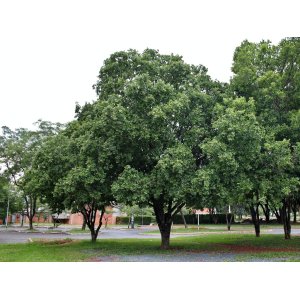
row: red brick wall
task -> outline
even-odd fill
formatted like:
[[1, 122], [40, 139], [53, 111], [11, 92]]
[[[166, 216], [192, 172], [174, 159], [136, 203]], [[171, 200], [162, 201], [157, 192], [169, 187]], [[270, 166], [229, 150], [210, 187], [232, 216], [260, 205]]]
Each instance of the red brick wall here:
[[[70, 218], [65, 220], [62, 220], [62, 223], [66, 224], [75, 225], [82, 225], [83, 221], [83, 217], [81, 213], [77, 213], [73, 214], [70, 214]], [[41, 214], [40, 218], [38, 215], [34, 216], [33, 221], [35, 223], [52, 223], [52, 216], [48, 216], [45, 220], [43, 215]], [[116, 224], [116, 217], [111, 214], [104, 214], [102, 221], [104, 226], [107, 220], [107, 224]], [[16, 223], [20, 223], [21, 221], [21, 216], [20, 214], [16, 214], [15, 224]], [[96, 224], [100, 223], [99, 222], [100, 214], [101, 213], [97, 212], [96, 219]], [[29, 223], [28, 217], [25, 217], [24, 222], [25, 223]], [[9, 216], [8, 221], [11, 222], [11, 216]]]
[[[73, 225], [82, 225], [83, 221], [83, 217], [81, 213], [77, 213], [75, 214], [71, 214], [70, 217], [68, 224]], [[106, 222], [106, 217], [107, 219], [107, 224], [116, 224], [116, 217], [111, 215], [112, 214], [107, 215], [105, 214], [102, 220], [104, 226]], [[97, 212], [96, 219], [96, 224], [100, 223], [99, 222], [100, 214], [101, 213]]]

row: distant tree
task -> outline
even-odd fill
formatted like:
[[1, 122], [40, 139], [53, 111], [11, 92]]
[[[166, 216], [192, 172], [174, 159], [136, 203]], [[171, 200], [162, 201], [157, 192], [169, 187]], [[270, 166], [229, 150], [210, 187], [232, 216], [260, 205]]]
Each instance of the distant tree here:
[[2, 134], [0, 137], [0, 164], [2, 167], [2, 175], [9, 179], [11, 183], [13, 183], [22, 194], [25, 207], [24, 212], [29, 220], [30, 229], [33, 229], [32, 221], [36, 211], [37, 196], [32, 192], [31, 187], [27, 183], [32, 172], [31, 170], [34, 156], [36, 152], [41, 145], [42, 142], [47, 136], [55, 134], [60, 129], [61, 124], [57, 123], [53, 124], [49, 122], [39, 120], [37, 123], [39, 129], [32, 131], [23, 128], [17, 129], [14, 131], [6, 127], [2, 127]]
[[[82, 214], [85, 222], [91, 233], [91, 241], [96, 241], [103, 219], [106, 207], [111, 205], [114, 201], [111, 191], [111, 185], [123, 169], [129, 155], [120, 149], [127, 149], [128, 140], [125, 128], [129, 128], [129, 121], [122, 107], [105, 101], [95, 103], [87, 116], [85, 108], [77, 107], [77, 120], [69, 123], [61, 133], [49, 139], [41, 148], [35, 158], [34, 165], [35, 179], [32, 184], [36, 187], [36, 193], [40, 193], [44, 199], [53, 210], [61, 211], [66, 208]], [[98, 211], [100, 215], [99, 223], [95, 224]]]
[[[299, 141], [300, 83], [300, 37], [293, 38], [285, 38], [277, 45], [272, 45], [270, 41], [263, 41], [258, 44], [245, 41], [235, 50], [234, 56], [234, 60], [232, 69], [234, 73], [230, 86], [234, 95], [243, 96], [250, 100], [251, 97], [255, 98], [257, 119], [264, 128], [266, 132], [266, 136], [273, 136], [275, 142], [280, 141], [289, 140], [292, 152], [295, 144]], [[295, 188], [290, 190], [290, 195], [280, 193], [283, 197], [279, 202], [277, 198], [265, 197], [265, 203], [261, 205], [268, 220], [269, 211], [271, 210], [275, 213], [278, 220], [284, 224], [284, 228], [290, 227], [290, 213], [291, 209], [296, 202], [297, 195], [298, 183], [294, 182]], [[299, 177], [292, 166], [285, 175], [289, 174], [290, 178], [290, 182]]]

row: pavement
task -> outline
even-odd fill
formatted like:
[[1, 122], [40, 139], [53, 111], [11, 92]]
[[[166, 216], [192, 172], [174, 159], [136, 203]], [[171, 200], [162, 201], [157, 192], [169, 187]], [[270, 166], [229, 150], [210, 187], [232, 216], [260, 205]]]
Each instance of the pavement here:
[[[48, 227], [33, 227], [39, 232], [32, 232], [28, 231], [28, 227], [10, 226], [12, 227], [5, 228], [5, 226], [0, 226], [0, 244], [25, 243], [30, 240], [37, 239], [64, 239], [69, 238], [77, 240], [89, 240], [91, 237], [88, 232], [81, 234], [79, 233], [73, 234], [67, 232], [72, 228], [68, 227], [60, 227], [51, 232], [50, 233]], [[160, 238], [160, 234], [154, 234], [149, 235], [147, 234], [142, 234], [147, 231], [151, 231], [157, 229], [157, 227], [150, 227], [148, 226], [144, 228], [134, 229], [128, 229], [127, 227], [121, 228], [110, 228], [108, 229], [102, 228], [98, 235], [98, 239], [118, 239], [139, 238], [143, 239], [150, 238]]]
[[[47, 227], [34, 227], [39, 232], [29, 232], [28, 227], [12, 226], [5, 228], [5, 226], [0, 226], [0, 244], [26, 243], [31, 240], [38, 239], [64, 239], [69, 238], [77, 240], [90, 240], [90, 236], [89, 232], [81, 234], [82, 233], [70, 234], [68, 231], [72, 228], [68, 227], [58, 227], [55, 231], [51, 230]], [[149, 231], [157, 230], [157, 226], [144, 226], [133, 229], [129, 229], [126, 227], [104, 228], [99, 232], [98, 239], [128, 239], [132, 238], [147, 239], [160, 239], [160, 234], [145, 234]], [[279, 228], [271, 228], [266, 231], [266, 233], [271, 234], [283, 234], [283, 229]], [[186, 236], [199, 235], [206, 233], [201, 233], [171, 234], [171, 238]], [[297, 228], [292, 230], [291, 235], [300, 235], [300, 229]], [[227, 232], [230, 233], [238, 233], [238, 230], [233, 232]], [[210, 232], [216, 234], [221, 232]]]

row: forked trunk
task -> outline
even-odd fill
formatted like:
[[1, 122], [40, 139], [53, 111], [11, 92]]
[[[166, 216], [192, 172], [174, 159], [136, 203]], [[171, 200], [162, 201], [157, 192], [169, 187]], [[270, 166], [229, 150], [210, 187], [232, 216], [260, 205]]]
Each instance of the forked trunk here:
[[95, 229], [96, 217], [98, 209], [97, 207], [93, 205], [91, 208], [89, 207], [82, 209], [81, 212], [85, 221], [85, 222], [89, 229], [91, 234], [91, 240], [92, 242], [96, 242], [99, 231], [102, 225], [102, 220], [104, 213], [105, 209], [104, 206], [101, 210], [100, 218], [99, 219], [99, 223], [97, 227]]
[[161, 249], [169, 249], [170, 245], [170, 236], [173, 216], [180, 212], [180, 210], [184, 207], [185, 203], [175, 204], [173, 203], [173, 199], [165, 199], [163, 194], [161, 194], [159, 199], [153, 201], [153, 207], [156, 219], [161, 235]]
[[277, 221], [280, 225], [282, 222], [281, 209], [277, 210], [277, 209], [278, 208], [274, 207], [271, 209], [272, 211], [275, 215]]

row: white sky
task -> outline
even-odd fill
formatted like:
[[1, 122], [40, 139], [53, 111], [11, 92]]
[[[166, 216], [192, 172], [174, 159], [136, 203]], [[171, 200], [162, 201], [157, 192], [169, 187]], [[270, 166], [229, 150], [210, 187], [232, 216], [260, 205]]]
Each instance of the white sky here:
[[186, 62], [206, 65], [211, 76], [222, 81], [229, 81], [233, 50], [245, 39], [256, 42], [264, 38], [276, 43], [283, 37], [299, 35], [300, 21], [297, 0], [273, 1], [254, 0], [250, 1], [219, 0], [199, 1], [186, 0], [180, 1], [152, 0], [148, 1], [120, 0], [97, 1], [87, 0], [82, 1], [0, 0], [0, 126], [6, 125], [13, 128], [22, 127], [30, 128], [32, 124], [40, 118], [55, 122], [66, 122], [73, 119], [75, 102], [84, 103], [97, 99], [91, 86], [96, 82], [98, 72], [104, 60], [113, 52], [132, 48], [142, 51], [147, 47], [156, 49], [165, 54], [173, 53], [182, 55]]

